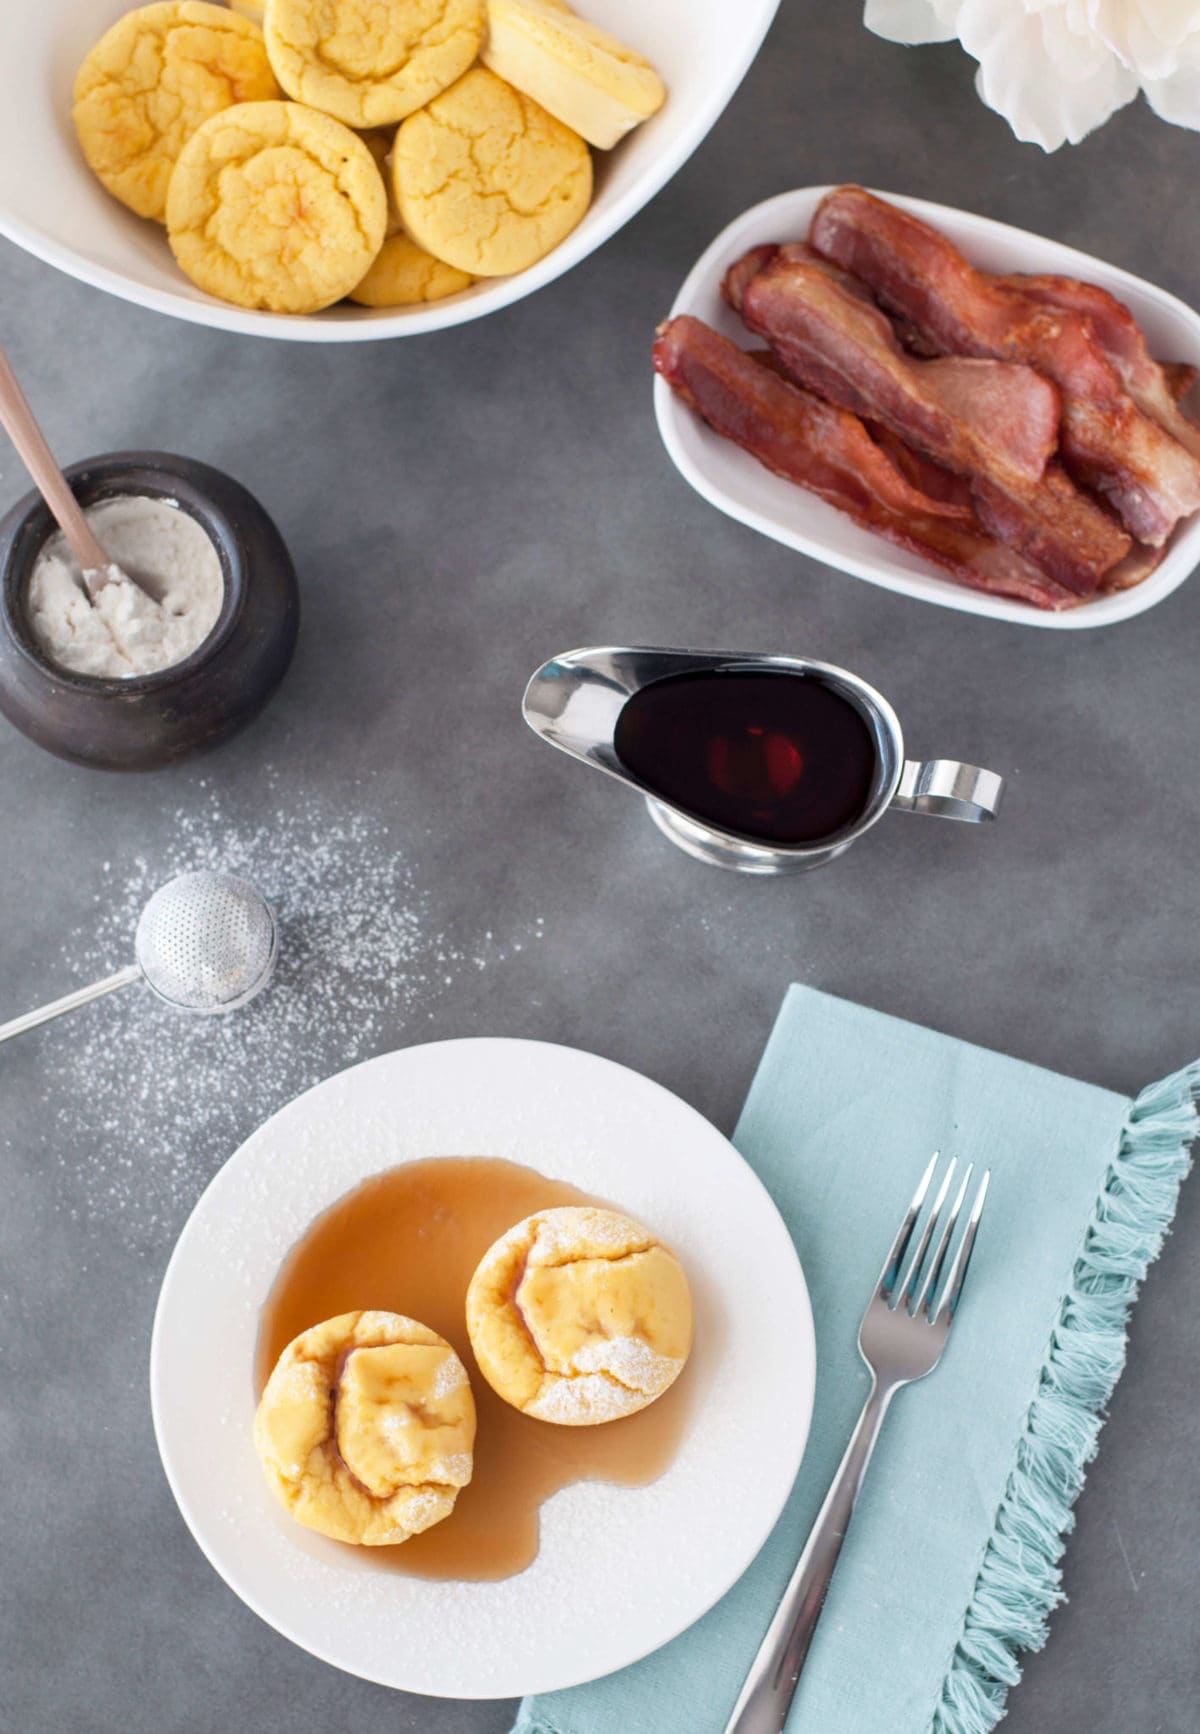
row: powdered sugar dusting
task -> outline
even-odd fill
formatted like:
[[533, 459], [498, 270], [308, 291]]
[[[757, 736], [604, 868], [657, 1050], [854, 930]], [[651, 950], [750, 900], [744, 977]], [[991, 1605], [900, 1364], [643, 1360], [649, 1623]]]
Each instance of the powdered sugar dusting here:
[[594, 1424], [620, 1418], [644, 1406], [643, 1399], [601, 1372], [570, 1377], [552, 1376], [546, 1380], [536, 1398], [527, 1405], [526, 1412], [534, 1418], [560, 1424]]
[[432, 1488], [423, 1487], [410, 1491], [406, 1489], [394, 1497], [404, 1524], [403, 1530], [388, 1532], [384, 1539], [394, 1538], [401, 1540], [420, 1532], [446, 1517], [453, 1507], [456, 1494], [442, 1487]]
[[467, 1373], [457, 1355], [451, 1351], [446, 1354], [436, 1368], [431, 1385], [430, 1394], [433, 1400], [442, 1400], [463, 1387], [468, 1381]]
[[438, 1466], [440, 1477], [451, 1486], [465, 1486], [471, 1481], [473, 1469], [473, 1454], [468, 1452], [452, 1453], [443, 1459]]
[[615, 1212], [592, 1206], [563, 1206], [540, 1213], [536, 1233], [528, 1261], [531, 1266], [557, 1265], [587, 1256], [620, 1257], [641, 1250], [652, 1242], [652, 1235], [631, 1219]]
[[319, 800], [286, 801], [275, 777], [266, 776], [259, 821], [249, 826], [230, 815], [219, 790], [207, 781], [170, 823], [171, 844], [159, 853], [104, 863], [105, 888], [64, 944], [61, 978], [90, 982], [131, 961], [137, 919], [152, 892], [178, 872], [199, 869], [237, 873], [260, 888], [280, 921], [280, 955], [275, 979], [250, 1006], [226, 1016], [200, 1018], [165, 1007], [146, 987], [134, 986], [40, 1031], [54, 1088], [53, 1157], [73, 1174], [84, 1159], [95, 1171], [86, 1202], [89, 1221], [123, 1218], [148, 1235], [174, 1231], [216, 1167], [259, 1122], [323, 1076], [398, 1043], [427, 1039], [438, 1002], [459, 980], [506, 960], [543, 935], [540, 918], [502, 938], [493, 924], [468, 941], [449, 941], [416, 859], [384, 822], [353, 805], [337, 809]]
[[666, 1391], [682, 1369], [684, 1361], [659, 1354], [640, 1338], [625, 1337], [587, 1341], [572, 1355], [562, 1374], [548, 1373], [535, 1399], [526, 1408], [534, 1418], [566, 1424], [595, 1424], [633, 1413]]
[[683, 1367], [682, 1361], [657, 1352], [641, 1339], [632, 1336], [607, 1339], [595, 1339], [584, 1344], [571, 1358], [569, 1365], [571, 1371], [578, 1373], [604, 1372], [633, 1391], [656, 1397], [668, 1388]]

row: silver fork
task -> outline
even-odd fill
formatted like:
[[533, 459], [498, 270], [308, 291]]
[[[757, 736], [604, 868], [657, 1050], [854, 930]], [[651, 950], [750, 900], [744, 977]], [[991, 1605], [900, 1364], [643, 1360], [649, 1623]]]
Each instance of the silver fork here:
[[939, 1283], [974, 1168], [968, 1165], [932, 1259], [927, 1256], [955, 1173], [956, 1159], [950, 1161], [902, 1283], [899, 1274], [940, 1158], [935, 1154], [924, 1174], [902, 1223], [859, 1327], [858, 1348], [872, 1376], [871, 1389], [856, 1428], [775, 1615], [749, 1671], [724, 1734], [781, 1734], [887, 1408], [900, 1388], [929, 1374], [938, 1364], [959, 1305], [990, 1178], [985, 1170], [938, 1302]]

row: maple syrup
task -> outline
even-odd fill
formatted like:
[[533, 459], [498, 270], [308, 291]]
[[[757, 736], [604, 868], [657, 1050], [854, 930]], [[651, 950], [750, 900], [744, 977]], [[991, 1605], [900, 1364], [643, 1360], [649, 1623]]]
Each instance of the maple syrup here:
[[283, 1263], [263, 1309], [256, 1355], [256, 1392], [260, 1394], [282, 1350], [301, 1331], [342, 1312], [370, 1308], [404, 1313], [426, 1324], [450, 1341], [469, 1371], [478, 1417], [473, 1480], [459, 1495], [452, 1516], [402, 1545], [352, 1550], [364, 1562], [418, 1577], [477, 1580], [505, 1578], [526, 1568], [537, 1554], [540, 1505], [561, 1487], [585, 1479], [640, 1486], [658, 1478], [672, 1461], [688, 1419], [690, 1384], [687, 1370], [661, 1398], [636, 1415], [590, 1427], [564, 1427], [531, 1419], [499, 1398], [482, 1377], [471, 1352], [464, 1316], [466, 1290], [477, 1263], [491, 1244], [518, 1221], [537, 1210], [558, 1206], [603, 1203], [576, 1188], [505, 1160], [443, 1158], [411, 1163], [373, 1176], [339, 1200], [311, 1225]]
[[879, 752], [863, 712], [832, 685], [810, 672], [716, 670], [668, 676], [634, 692], [619, 713], [614, 736], [614, 749], [621, 763], [653, 792], [681, 810], [724, 831], [757, 841], [786, 845], [812, 844], [832, 837], [852, 826], [866, 811], [874, 786]]

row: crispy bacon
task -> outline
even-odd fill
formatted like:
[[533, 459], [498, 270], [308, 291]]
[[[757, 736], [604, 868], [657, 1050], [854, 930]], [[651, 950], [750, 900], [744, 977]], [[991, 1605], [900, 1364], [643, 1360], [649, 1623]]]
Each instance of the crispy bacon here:
[[880, 446], [896, 468], [916, 487], [928, 497], [946, 505], [954, 505], [968, 520], [975, 517], [970, 483], [966, 478], [955, 474], [924, 454], [909, 446], [882, 424], [867, 421], [866, 426], [873, 441]]
[[792, 351], [819, 380], [802, 382], [865, 416], [876, 415], [902, 437], [938, 458], [959, 446], [961, 462], [942, 459], [961, 474], [977, 469], [1035, 482], [1041, 478], [1057, 444], [1060, 398], [1056, 388], [1027, 365], [951, 357], [921, 362], [902, 351], [889, 321], [862, 284], [803, 245], [778, 247], [742, 284], [738, 309], [748, 327], [767, 341], [793, 373]]
[[1087, 318], [1097, 338], [1133, 400], [1145, 414], [1160, 425], [1195, 457], [1200, 458], [1200, 425], [1180, 410], [1168, 368], [1152, 360], [1143, 334], [1128, 307], [1100, 286], [1060, 276], [1015, 274], [995, 279], [1015, 292]]
[[1106, 574], [1101, 587], [1103, 594], [1112, 594], [1135, 587], [1144, 581], [1160, 564], [1166, 550], [1135, 543], [1129, 554]]
[[775, 261], [804, 264], [820, 269], [843, 290], [871, 307], [877, 307], [873, 294], [865, 283], [805, 242], [790, 242], [785, 244], [765, 244], [753, 248], [734, 263], [727, 271], [721, 285], [722, 298], [740, 315], [745, 293], [752, 279]]
[[1027, 365], [956, 357], [922, 361], [903, 352], [885, 315], [858, 290], [849, 292], [836, 274], [785, 247], [740, 286], [741, 312], [747, 327], [766, 340], [791, 373], [806, 386], [860, 416], [886, 425], [897, 437], [968, 480], [984, 528], [1015, 546], [1057, 583], [1084, 596], [1093, 593], [1105, 572], [1129, 551], [1130, 540], [1107, 514], [1074, 490], [1060, 471], [1046, 472], [1057, 434], [1060, 405], [1058, 389]]
[[1200, 372], [1198, 368], [1191, 363], [1159, 363], [1169, 393], [1177, 405], [1181, 404], [1191, 391]]
[[[918, 219], [855, 187], [842, 187], [826, 197], [815, 215], [808, 239], [818, 251], [863, 280], [886, 307], [917, 328], [923, 338], [944, 353], [1030, 363], [1061, 387], [1063, 395], [1062, 454], [1073, 477], [1107, 497], [1131, 533], [1144, 542], [1161, 546], [1179, 519], [1200, 508], [1200, 462], [1177, 438], [1178, 410], [1171, 429], [1139, 407], [1125, 380], [1130, 369], [1143, 380], [1138, 390], [1153, 392], [1161, 416], [1173, 415], [1165, 388], [1154, 391], [1134, 358], [1120, 304], [1105, 296], [1104, 338], [1094, 324], [1097, 297], [1080, 285], [1047, 289], [1054, 279], [1041, 279], [1038, 293], [976, 270], [947, 238]], [[1109, 352], [1108, 342], [1122, 350], [1120, 366]], [[1088, 301], [1087, 314], [1070, 302]]]
[[[863, 423], [871, 439], [885, 454], [899, 473], [929, 500], [954, 509], [964, 522], [973, 522], [975, 518], [969, 482], [908, 445], [880, 423], [868, 421]], [[795, 380], [778, 356], [768, 348], [745, 352], [754, 360], [793, 385]]]
[[751, 249], [728, 269], [721, 284], [721, 294], [728, 305], [740, 313], [744, 289], [751, 279], [769, 264], [780, 250], [776, 244], [764, 244]]
[[1079, 599], [1010, 549], [990, 539], [959, 505], [931, 499], [904, 477], [855, 416], [814, 396], [691, 316], [680, 315], [659, 327], [653, 353], [655, 369], [717, 433], [734, 441], [772, 472], [813, 492], [881, 536], [932, 561], [969, 586], [996, 594], [1017, 597], [1047, 610], [1073, 606]]

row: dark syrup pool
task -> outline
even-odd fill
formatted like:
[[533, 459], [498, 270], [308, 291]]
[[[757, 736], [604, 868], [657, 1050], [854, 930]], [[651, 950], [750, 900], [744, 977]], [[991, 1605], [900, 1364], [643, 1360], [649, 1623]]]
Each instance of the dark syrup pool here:
[[818, 676], [780, 672], [711, 670], [666, 677], [633, 693], [618, 717], [613, 746], [622, 765], [665, 801], [722, 830], [757, 841], [792, 846], [824, 842], [854, 825], [868, 808], [875, 782], [879, 754], [870, 725], [856, 706]]

